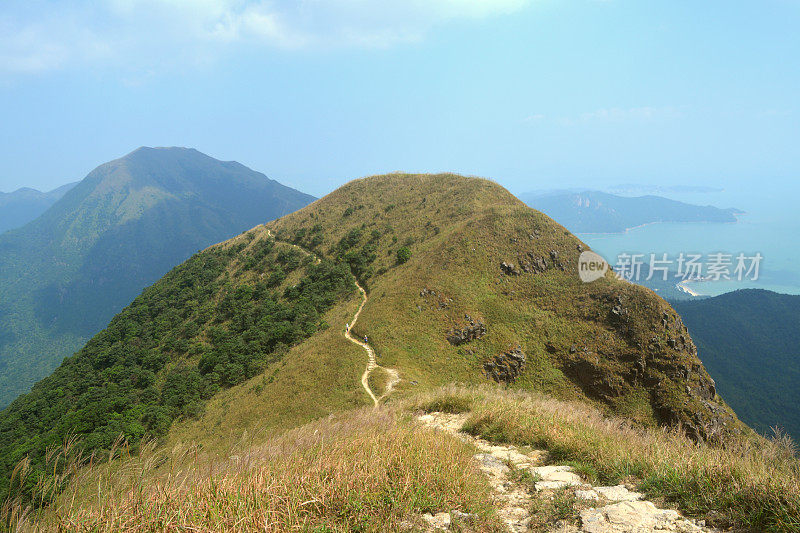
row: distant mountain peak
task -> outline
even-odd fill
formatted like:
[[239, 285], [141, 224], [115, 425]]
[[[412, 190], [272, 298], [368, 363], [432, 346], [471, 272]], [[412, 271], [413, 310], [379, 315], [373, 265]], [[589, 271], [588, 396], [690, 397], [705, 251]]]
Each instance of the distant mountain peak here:
[[[313, 201], [313, 197], [283, 185], [241, 164], [219, 161], [191, 148], [159, 148], [141, 147], [124, 156], [100, 165], [66, 194], [42, 208], [39, 217], [0, 237], [0, 292], [3, 296], [0, 311], [0, 408], [40, 378], [133, 299], [145, 287], [198, 250], [293, 211]], [[0, 225], [11, 210], [0, 195]], [[11, 307], [20, 318], [19, 328], [2, 312]]]

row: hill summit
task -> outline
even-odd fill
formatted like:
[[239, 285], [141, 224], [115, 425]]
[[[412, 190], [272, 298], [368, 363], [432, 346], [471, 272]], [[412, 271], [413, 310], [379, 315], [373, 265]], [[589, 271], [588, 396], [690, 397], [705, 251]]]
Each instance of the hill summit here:
[[[585, 245], [554, 221], [525, 205], [493, 181], [450, 175], [390, 175], [358, 179], [304, 208], [194, 255], [148, 289], [77, 353], [0, 415], [0, 448], [6, 473], [26, 454], [41, 469], [46, 447], [75, 432], [85, 454], [112, 447], [120, 433], [133, 445], [147, 435], [178, 441], [202, 441], [206, 450], [225, 449], [234, 436], [289, 428], [337, 411], [372, 403], [367, 387], [385, 402], [448, 383], [496, 384], [513, 389], [538, 391], [567, 400], [581, 400], [644, 425], [679, 424], [695, 439], [717, 439], [742, 427], [718, 395], [680, 318], [666, 302], [647, 289], [607, 276], [588, 285], [579, 281], [576, 259]], [[350, 323], [349, 336], [367, 342], [375, 361], [343, 334]], [[366, 289], [366, 301], [354, 283]]]

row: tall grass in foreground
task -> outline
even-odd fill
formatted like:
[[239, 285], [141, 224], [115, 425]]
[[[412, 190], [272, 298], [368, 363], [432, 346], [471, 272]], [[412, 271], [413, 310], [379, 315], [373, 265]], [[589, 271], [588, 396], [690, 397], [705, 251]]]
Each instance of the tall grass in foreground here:
[[410, 407], [429, 411], [444, 410], [470, 413], [464, 428], [467, 432], [495, 441], [532, 446], [548, 450], [554, 462], [573, 464], [597, 482], [610, 483], [634, 479], [650, 498], [662, 498], [673, 503], [690, 515], [709, 518], [717, 524], [748, 528], [755, 531], [800, 531], [800, 466], [794, 445], [787, 436], [767, 439], [752, 435], [732, 438], [722, 446], [695, 443], [684, 436], [679, 429], [637, 428], [622, 420], [605, 418], [598, 410], [581, 403], [567, 403], [528, 393], [501, 391], [495, 388], [468, 389], [449, 387], [411, 401]]
[[6, 509], [6, 519], [13, 518], [20, 530], [49, 531], [209, 531], [383, 531], [396, 529], [401, 520], [419, 521], [421, 513], [458, 510], [478, 515], [477, 531], [495, 531], [489, 489], [471, 459], [472, 452], [465, 443], [399, 420], [393, 412], [364, 409], [308, 424], [230, 457], [210, 459], [195, 448], [175, 449], [165, 454], [149, 446], [135, 456], [80, 470], [52, 507], [36, 514], [19, 509]]

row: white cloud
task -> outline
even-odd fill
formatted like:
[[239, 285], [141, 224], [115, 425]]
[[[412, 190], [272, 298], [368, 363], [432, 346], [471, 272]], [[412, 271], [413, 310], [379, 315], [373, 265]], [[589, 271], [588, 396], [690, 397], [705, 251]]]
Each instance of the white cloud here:
[[540, 113], [535, 113], [528, 116], [523, 119], [523, 122], [539, 122], [543, 121], [547, 118], [544, 114]]
[[680, 112], [674, 108], [670, 107], [646, 107], [618, 108], [605, 108], [583, 114], [580, 118], [585, 121], [626, 121], [631, 120], [646, 121], [665, 118], [671, 118], [679, 116]]
[[596, 123], [625, 122], [638, 122], [642, 123], [667, 120], [681, 117], [684, 113], [681, 109], [673, 107], [659, 107], [646, 106], [642, 107], [620, 108], [619, 107], [603, 108], [588, 112], [575, 116], [563, 116], [556, 119], [556, 123], [562, 126], [574, 126], [582, 124]]
[[45, 71], [81, 63], [116, 62], [140, 62], [139, 68], [148, 69], [170, 58], [186, 62], [200, 62], [212, 59], [238, 46], [255, 46], [284, 49], [345, 47], [371, 48], [384, 47], [419, 41], [434, 28], [455, 19], [476, 19], [510, 14], [526, 7], [532, 0], [109, 0], [103, 2], [57, 2], [53, 0], [4, 0], [4, 15], [0, 15], [0, 72], [28, 72]]

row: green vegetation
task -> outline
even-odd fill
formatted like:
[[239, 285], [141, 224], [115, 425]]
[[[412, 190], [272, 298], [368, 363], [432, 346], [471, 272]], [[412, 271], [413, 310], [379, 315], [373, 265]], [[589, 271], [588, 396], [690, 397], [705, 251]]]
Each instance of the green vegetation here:
[[[353, 333], [368, 334], [381, 366], [400, 369], [403, 380], [396, 389], [401, 394], [415, 386], [426, 387], [453, 382], [478, 383], [487, 380], [484, 363], [518, 345], [527, 361], [511, 387], [540, 390], [568, 399], [584, 398], [645, 424], [682, 422], [697, 438], [718, 436], [739, 423], [717, 396], [682, 322], [671, 307], [647, 289], [618, 281], [611, 276], [588, 285], [577, 277], [577, 259], [584, 244], [546, 216], [527, 207], [501, 187], [489, 181], [452, 175], [392, 175], [357, 179], [311, 205], [269, 225], [278, 237], [310, 249], [313, 235], [318, 254], [334, 261], [346, 261], [371, 296]], [[465, 316], [482, 320], [488, 331], [483, 337], [459, 346], [448, 342], [448, 332], [470, 325]], [[407, 262], [399, 264], [397, 252], [405, 246], [412, 254]], [[502, 271], [501, 262], [515, 264], [515, 274]], [[236, 419], [220, 420], [223, 427], [235, 430]], [[544, 263], [543, 270], [532, 267], [533, 260]]]
[[[375, 531], [426, 528], [421, 514], [458, 510], [472, 515], [469, 531], [504, 531], [495, 513], [487, 480], [472, 457], [476, 450], [456, 437], [412, 422], [411, 415], [444, 409], [466, 413], [465, 431], [488, 440], [548, 451], [547, 460], [555, 464], [572, 464], [593, 483], [633, 485], [648, 498], [668, 503], [688, 515], [723, 529], [775, 532], [800, 530], [800, 465], [790, 441], [783, 439], [766, 440], [754, 434], [732, 438], [724, 447], [692, 441], [678, 430], [634, 428], [627, 420], [605, 417], [600, 411], [581, 402], [562, 402], [543, 395], [488, 386], [474, 387], [448, 386], [408, 397], [377, 410], [363, 408], [332, 415], [284, 433], [252, 442], [230, 443], [224, 451], [209, 451], [194, 441], [171, 447], [142, 446], [136, 451], [123, 447], [115, 453], [116, 459], [76, 470], [49, 508], [30, 509], [16, 504], [5, 507], [2, 518], [13, 526], [39, 531], [116, 531], [191, 530], [218, 531], [260, 529], [267, 523], [274, 531]], [[578, 512], [592, 503], [578, 501], [571, 490], [563, 490], [531, 499], [531, 527], [548, 532], [556, 525], [578, 525]], [[528, 470], [518, 470], [516, 482], [533, 484], [539, 479]], [[51, 456], [49, 461], [73, 464], [68, 448]]]
[[412, 253], [409, 247], [403, 246], [397, 250], [397, 261], [399, 264], [403, 264], [407, 262], [411, 257]]
[[141, 149], [97, 168], [41, 216], [23, 228], [0, 234], [0, 409], [51, 372], [65, 358], [79, 349], [145, 288], [199, 250], [305, 205], [314, 198], [269, 180], [265, 176], [236, 163], [221, 162], [189, 149]]
[[[680, 319], [668, 304], [646, 289], [608, 277], [587, 285], [577, 276], [577, 257], [585, 245], [549, 218], [529, 208], [491, 181], [450, 175], [393, 175], [356, 180], [301, 210], [203, 252], [157, 283], [57, 372], [0, 415], [0, 436], [6, 473], [22, 455], [30, 453], [34, 472], [41, 471], [45, 446], [60, 444], [68, 428], [77, 430], [86, 449], [109, 449], [120, 432], [133, 443], [144, 436], [165, 434], [168, 449], [196, 444], [217, 457], [230, 457], [231, 442], [237, 439], [256, 445], [282, 431], [370, 402], [359, 382], [366, 363], [364, 352], [341, 334], [358, 307], [352, 276], [366, 287], [370, 295], [352, 331], [356, 337], [368, 336], [379, 366], [397, 371], [401, 379], [388, 399], [400, 398], [448, 383], [483, 384], [497, 380], [509, 388], [544, 392], [561, 399], [583, 401], [634, 421], [638, 426], [681, 425], [696, 441], [722, 441], [745, 430], [717, 394]], [[510, 375], [496, 370], [510, 367], [509, 354], [525, 360]], [[479, 322], [485, 329], [461, 342], [453, 340], [456, 332], [475, 331]], [[406, 263], [398, 264], [397, 250], [404, 245], [413, 253]], [[374, 374], [375, 388], [385, 385], [386, 375]], [[444, 410], [463, 410], [466, 406], [452, 401]], [[71, 379], [77, 379], [82, 389], [72, 389]], [[82, 366], [91, 376], [71, 370]]]
[[711, 298], [695, 301], [672, 303], [683, 318], [696, 342], [703, 361], [716, 381], [719, 390], [743, 421], [761, 433], [770, 435], [775, 427], [782, 428], [796, 440], [800, 439], [800, 404], [798, 394], [800, 388], [800, 296], [785, 295], [763, 290], [741, 290]]
[[[56, 371], [7, 408], [0, 420], [0, 467], [5, 475], [0, 480], [0, 495], [8, 490], [8, 474], [25, 455], [31, 459], [28, 493], [45, 473], [43, 469], [47, 448], [60, 445], [68, 436], [75, 435], [83, 457], [112, 448], [120, 437], [133, 446], [143, 438], [164, 436], [175, 418], [199, 416], [206, 401], [220, 389], [233, 386], [259, 374], [269, 364], [284, 356], [288, 348], [327, 326], [320, 316], [356, 288], [347, 265], [313, 261], [294, 249], [263, 237], [259, 239], [246, 237], [235, 244], [214, 247], [194, 256], [147, 290], [74, 356], [67, 359]], [[281, 290], [270, 282], [275, 272], [292, 273], [296, 282]]]
[[35, 219], [61, 198], [68, 190], [74, 187], [75, 183], [70, 183], [48, 192], [42, 192], [29, 188], [22, 188], [10, 193], [0, 192], [0, 234], [10, 229], [18, 228]]

